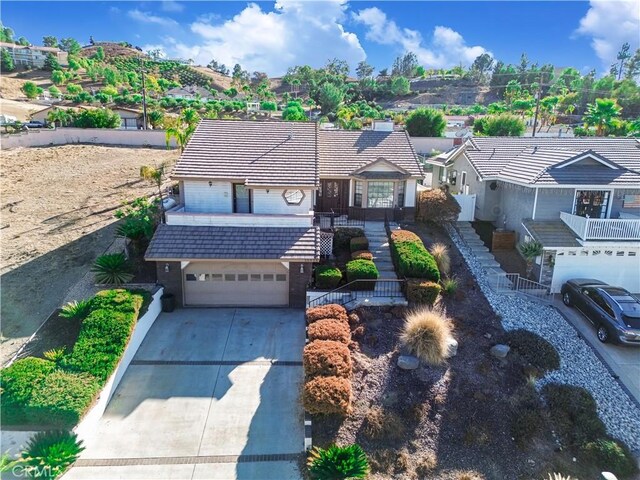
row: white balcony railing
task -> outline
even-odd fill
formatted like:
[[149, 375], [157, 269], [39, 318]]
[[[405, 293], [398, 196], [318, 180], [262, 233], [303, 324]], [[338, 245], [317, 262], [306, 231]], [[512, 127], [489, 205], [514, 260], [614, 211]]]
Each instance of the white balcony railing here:
[[313, 224], [313, 213], [306, 214], [248, 214], [184, 212], [184, 206], [180, 205], [169, 210], [165, 213], [166, 223], [170, 225], [217, 226], [260, 227], [311, 227]]
[[582, 217], [564, 212], [560, 212], [560, 217], [563, 222], [577, 234], [579, 238], [585, 241], [590, 240], [640, 240], [640, 219], [603, 219]]

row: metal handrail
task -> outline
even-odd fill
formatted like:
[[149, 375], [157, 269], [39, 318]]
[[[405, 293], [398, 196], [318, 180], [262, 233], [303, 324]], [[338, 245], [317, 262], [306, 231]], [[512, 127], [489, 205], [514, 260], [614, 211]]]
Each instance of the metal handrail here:
[[344, 306], [358, 299], [382, 297], [399, 298], [404, 298], [406, 280], [402, 279], [359, 279], [348, 283], [308, 302], [307, 306], [310, 307], [332, 303], [336, 303]]
[[487, 280], [491, 289], [497, 293], [518, 293], [537, 300], [547, 303], [551, 303], [553, 295], [550, 291], [550, 286], [522, 277], [516, 273], [494, 273], [492, 274], [487, 274]]

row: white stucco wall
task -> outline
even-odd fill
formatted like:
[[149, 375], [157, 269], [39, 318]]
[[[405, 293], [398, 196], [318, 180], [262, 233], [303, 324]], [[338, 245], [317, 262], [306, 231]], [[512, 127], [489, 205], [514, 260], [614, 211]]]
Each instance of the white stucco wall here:
[[[120, 145], [139, 147], [155, 147], [166, 148], [166, 135], [164, 130], [135, 130], [99, 129], [60, 128], [54, 129], [32, 129], [27, 132], [1, 136], [1, 145], [3, 149], [22, 147], [74, 144], [87, 144]], [[171, 139], [170, 144], [172, 148], [176, 147], [175, 139]]]
[[210, 187], [208, 181], [184, 181], [183, 185], [184, 191], [185, 212], [206, 213], [232, 213], [233, 209], [232, 183], [228, 182], [213, 181]]

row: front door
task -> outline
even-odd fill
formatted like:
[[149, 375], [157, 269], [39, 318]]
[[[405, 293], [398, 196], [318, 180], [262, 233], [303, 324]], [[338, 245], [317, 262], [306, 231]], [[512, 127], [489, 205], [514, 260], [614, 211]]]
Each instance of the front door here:
[[317, 196], [317, 200], [316, 211], [324, 213], [327, 212], [332, 212], [343, 214], [348, 213], [348, 198], [349, 180], [321, 180]]
[[245, 184], [233, 184], [234, 192], [233, 190], [234, 213], [251, 213], [251, 203], [250, 190], [246, 188]]

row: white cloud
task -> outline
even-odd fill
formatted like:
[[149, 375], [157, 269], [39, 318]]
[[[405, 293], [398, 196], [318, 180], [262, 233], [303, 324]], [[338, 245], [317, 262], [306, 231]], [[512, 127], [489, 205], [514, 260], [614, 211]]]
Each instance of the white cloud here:
[[592, 37], [591, 45], [607, 71], [611, 64], [615, 62], [617, 53], [623, 43], [629, 42], [633, 52], [640, 44], [640, 0], [623, 0], [615, 1], [591, 0], [589, 9], [586, 14], [581, 20], [577, 33], [583, 35]]
[[173, 0], [163, 0], [161, 4], [161, 9], [166, 12], [182, 12], [185, 8], [183, 4]]
[[448, 68], [459, 64], [470, 65], [476, 57], [484, 53], [492, 54], [482, 46], [468, 46], [462, 36], [457, 32], [448, 27], [438, 26], [434, 28], [431, 44], [426, 44], [420, 32], [410, 29], [399, 27], [393, 20], [389, 20], [386, 14], [377, 7], [370, 7], [353, 14], [353, 18], [356, 22], [364, 24], [368, 29], [364, 37], [373, 42], [386, 45], [397, 45], [403, 52], [410, 51], [415, 53], [421, 65], [432, 68]]
[[258, 4], [252, 3], [230, 19], [223, 21], [201, 18], [191, 25], [191, 31], [199, 37], [199, 41], [192, 43], [168, 39], [168, 53], [173, 56], [194, 59], [196, 63], [205, 65], [214, 58], [230, 67], [237, 63], [250, 71], [265, 71], [272, 75], [282, 75], [289, 66], [300, 64], [319, 66], [329, 59], [335, 57], [347, 60], [352, 67], [366, 56], [356, 35], [345, 30], [341, 22], [345, 19], [346, 0], [336, 0], [313, 2], [302, 0], [278, 0], [272, 11], [263, 10]]
[[177, 27], [178, 23], [174, 20], [170, 18], [166, 17], [162, 17], [154, 15], [149, 12], [145, 12], [137, 9], [127, 11], [127, 15], [134, 20], [138, 21], [142, 23], [156, 24], [165, 27]]

